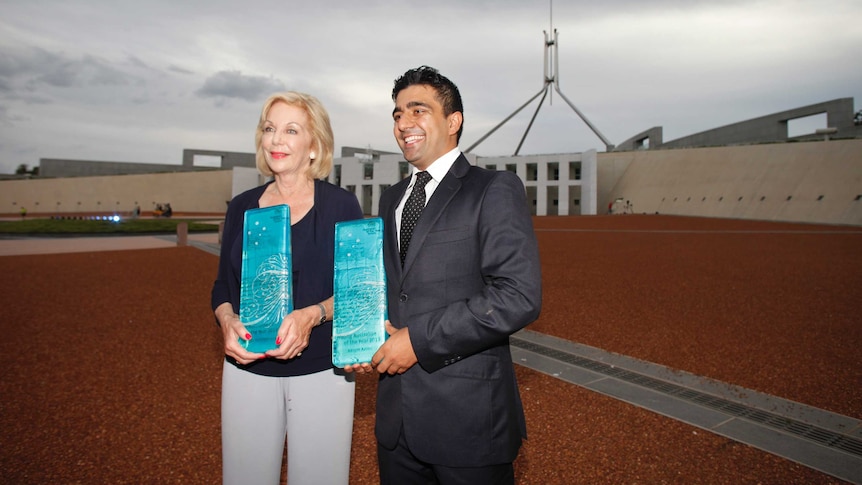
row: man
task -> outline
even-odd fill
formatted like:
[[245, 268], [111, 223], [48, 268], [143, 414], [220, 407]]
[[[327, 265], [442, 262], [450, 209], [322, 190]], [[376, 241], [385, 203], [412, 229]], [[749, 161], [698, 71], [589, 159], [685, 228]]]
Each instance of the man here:
[[[379, 371], [375, 434], [377, 438], [381, 484], [439, 483], [444, 484], [514, 484], [513, 462], [527, 433], [507, 337], [537, 319], [541, 304], [541, 280], [538, 250], [522, 182], [514, 173], [491, 171], [472, 166], [458, 148], [464, 112], [458, 88], [434, 68], [424, 66], [409, 71], [394, 82], [394, 135], [406, 159], [414, 168], [412, 175], [381, 194], [380, 215], [385, 222], [384, 261], [387, 277], [389, 337], [368, 363], [351, 367], [358, 372]], [[418, 180], [427, 181], [418, 207], [413, 207], [409, 199]], [[418, 219], [407, 242], [411, 216]]]

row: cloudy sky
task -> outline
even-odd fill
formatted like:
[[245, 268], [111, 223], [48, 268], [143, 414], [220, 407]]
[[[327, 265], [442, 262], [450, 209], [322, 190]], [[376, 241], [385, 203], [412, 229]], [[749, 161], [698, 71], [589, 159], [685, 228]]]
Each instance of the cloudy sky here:
[[[856, 110], [862, 109], [862, 2], [855, 0], [609, 0], [595, 2], [534, 0], [438, 0], [423, 3], [381, 0], [244, 2], [240, 1], [0, 0], [0, 173], [11, 173], [21, 164], [38, 165], [40, 157], [180, 164], [183, 148], [251, 152], [260, 105], [271, 92], [288, 89], [306, 91], [320, 98], [331, 114], [338, 153], [343, 145], [398, 151], [391, 132], [391, 82], [407, 69], [424, 64], [436, 67], [458, 84], [465, 102], [465, 129], [460, 146], [466, 149], [543, 88], [544, 31], [559, 30], [559, 86], [567, 97], [614, 145], [650, 127], [661, 125], [665, 141], [753, 117], [842, 97], [855, 97]], [[605, 146], [555, 92], [543, 105], [520, 154], [603, 151]], [[513, 154], [538, 103], [538, 98], [473, 151], [482, 156]], [[826, 122], [825, 117], [791, 124], [791, 130], [810, 131]]]

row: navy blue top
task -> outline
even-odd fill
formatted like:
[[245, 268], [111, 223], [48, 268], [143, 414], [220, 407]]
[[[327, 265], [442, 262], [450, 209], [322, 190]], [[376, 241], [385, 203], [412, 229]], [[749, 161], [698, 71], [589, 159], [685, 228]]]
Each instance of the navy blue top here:
[[[336, 222], [363, 218], [363, 214], [355, 195], [328, 182], [315, 180], [314, 205], [303, 218], [291, 227], [291, 241], [293, 274], [294, 308], [299, 309], [321, 302], [333, 296], [334, 258], [334, 231]], [[228, 205], [223, 232], [218, 274], [212, 289], [211, 304], [213, 310], [225, 302], [231, 302], [234, 313], [239, 314], [241, 277], [242, 233], [244, 214], [246, 210], [259, 207], [259, 200], [269, 183], [237, 195]], [[332, 368], [331, 353], [332, 325], [331, 321], [315, 327], [312, 331], [308, 347], [302, 351], [302, 355], [289, 361], [271, 358], [238, 367], [260, 375], [273, 376], [293, 376], [309, 374]], [[225, 357], [232, 364], [237, 365], [233, 358]]]

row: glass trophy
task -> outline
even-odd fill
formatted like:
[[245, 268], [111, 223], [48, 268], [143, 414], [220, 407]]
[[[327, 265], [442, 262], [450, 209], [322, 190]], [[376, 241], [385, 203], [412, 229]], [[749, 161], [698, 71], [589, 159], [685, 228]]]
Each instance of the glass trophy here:
[[277, 348], [276, 341], [278, 330], [284, 317], [293, 310], [292, 287], [292, 273], [290, 227], [290, 209], [286, 204], [256, 209], [250, 209], [245, 212], [243, 230], [242, 269], [240, 303], [240, 319], [252, 336], [250, 340], [239, 339], [240, 344], [250, 352], [261, 353]]
[[337, 367], [370, 362], [373, 355], [387, 337], [384, 321], [388, 318], [387, 311], [385, 273], [383, 262], [383, 222], [381, 218], [370, 218], [336, 223], [335, 229], [334, 280], [334, 309], [332, 351], [332, 362]]

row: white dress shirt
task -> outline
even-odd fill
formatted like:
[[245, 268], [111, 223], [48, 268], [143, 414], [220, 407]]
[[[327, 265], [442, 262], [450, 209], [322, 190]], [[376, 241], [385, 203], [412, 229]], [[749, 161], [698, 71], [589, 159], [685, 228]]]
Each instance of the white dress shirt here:
[[[456, 147], [433, 162], [426, 170], [431, 176], [431, 180], [425, 185], [425, 200], [427, 204], [442, 179], [448, 172], [461, 153], [460, 149]], [[416, 181], [416, 174], [418, 171], [414, 168], [411, 174], [411, 180], [401, 200], [396, 208], [395, 215], [399, 245], [400, 245], [401, 217], [406, 200], [409, 196]]]

